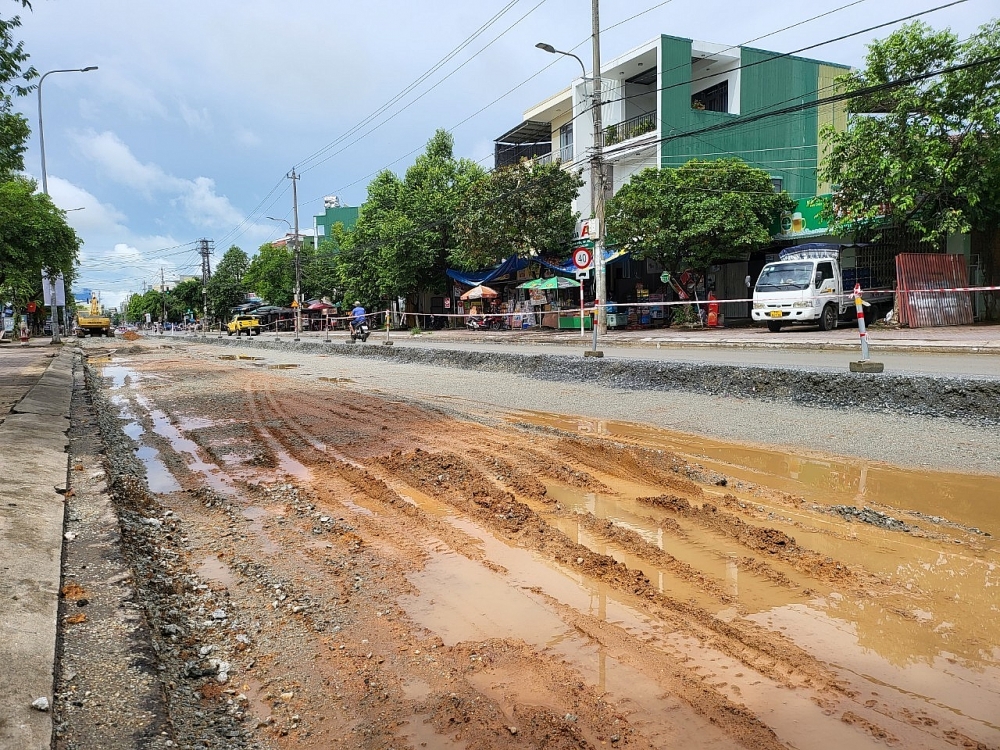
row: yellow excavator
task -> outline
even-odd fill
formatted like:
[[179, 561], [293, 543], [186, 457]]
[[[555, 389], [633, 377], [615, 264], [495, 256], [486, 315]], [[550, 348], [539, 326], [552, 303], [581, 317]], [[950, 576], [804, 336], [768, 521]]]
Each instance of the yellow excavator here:
[[77, 336], [82, 338], [89, 334], [91, 336], [102, 336], [113, 337], [114, 333], [111, 324], [110, 318], [102, 315], [98, 298], [95, 294], [90, 301], [89, 314], [79, 312], [77, 316], [78, 320], [77, 331]]

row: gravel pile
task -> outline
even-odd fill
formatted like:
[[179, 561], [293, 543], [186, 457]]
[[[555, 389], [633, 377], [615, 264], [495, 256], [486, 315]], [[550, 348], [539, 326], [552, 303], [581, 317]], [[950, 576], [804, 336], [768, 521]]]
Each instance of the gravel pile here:
[[829, 507], [829, 512], [839, 515], [846, 520], [864, 523], [889, 530], [907, 532], [912, 531], [913, 527], [887, 514], [872, 509], [868, 507], [858, 508], [854, 506], [840, 505], [834, 505]]
[[821, 408], [857, 408], [872, 412], [952, 418], [979, 425], [1000, 425], [1000, 381], [912, 375], [870, 374], [708, 364], [658, 362], [622, 359], [576, 358], [556, 355], [476, 352], [367, 345], [327, 344], [309, 342], [209, 339], [207, 343], [283, 352], [310, 354], [325, 352], [338, 355], [381, 359], [393, 362], [455, 368], [479, 372], [509, 373], [554, 382], [589, 382], [614, 389], [676, 391], [787, 402]]

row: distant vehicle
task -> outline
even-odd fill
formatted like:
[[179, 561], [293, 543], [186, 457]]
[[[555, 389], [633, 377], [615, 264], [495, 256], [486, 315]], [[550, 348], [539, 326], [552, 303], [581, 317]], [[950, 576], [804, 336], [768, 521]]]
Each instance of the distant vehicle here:
[[251, 336], [260, 334], [261, 330], [260, 320], [256, 316], [248, 315], [234, 315], [227, 325], [227, 335], [231, 336], [234, 334], [238, 336], [244, 333]]
[[[793, 324], [818, 324], [820, 330], [827, 331], [836, 329], [838, 322], [856, 320], [856, 310], [852, 293], [856, 283], [860, 283], [863, 291], [875, 290], [879, 285], [868, 268], [846, 267], [846, 247], [811, 242], [782, 250], [777, 261], [764, 266], [753, 290], [752, 320], [765, 323], [771, 332], [779, 332], [783, 326]], [[885, 310], [892, 309], [893, 292], [877, 292], [863, 297], [870, 304], [864, 308], [866, 323], [870, 323]]]

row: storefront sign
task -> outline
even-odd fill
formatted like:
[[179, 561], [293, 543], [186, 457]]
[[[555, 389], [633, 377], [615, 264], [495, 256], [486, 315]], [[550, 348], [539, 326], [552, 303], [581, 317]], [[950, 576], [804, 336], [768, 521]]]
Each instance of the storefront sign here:
[[773, 239], [782, 240], [794, 240], [806, 237], [824, 235], [828, 233], [828, 223], [818, 218], [823, 206], [815, 199], [800, 199], [793, 210], [783, 213], [777, 226], [771, 228]]

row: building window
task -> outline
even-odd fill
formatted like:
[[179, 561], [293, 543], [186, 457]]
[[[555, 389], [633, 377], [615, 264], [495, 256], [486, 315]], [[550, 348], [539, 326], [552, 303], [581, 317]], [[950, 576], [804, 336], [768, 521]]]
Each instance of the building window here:
[[560, 159], [565, 162], [569, 162], [573, 160], [573, 123], [569, 122], [561, 126], [559, 134]]
[[718, 112], [728, 112], [728, 79], [701, 91], [693, 95], [691, 101], [692, 108], [694, 109]]
[[770, 180], [773, 188], [776, 193], [781, 193], [783, 189], [783, 178], [779, 177], [771, 177]]

